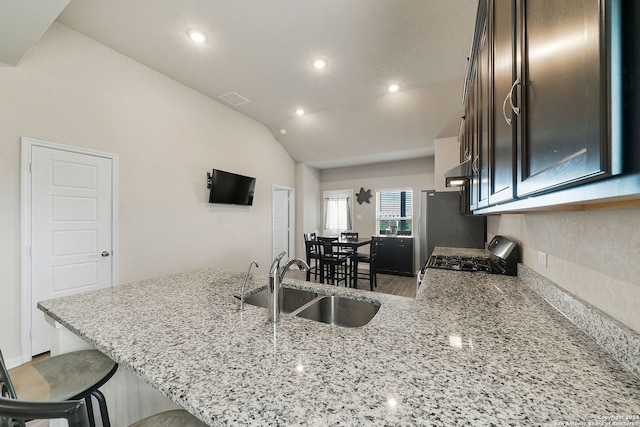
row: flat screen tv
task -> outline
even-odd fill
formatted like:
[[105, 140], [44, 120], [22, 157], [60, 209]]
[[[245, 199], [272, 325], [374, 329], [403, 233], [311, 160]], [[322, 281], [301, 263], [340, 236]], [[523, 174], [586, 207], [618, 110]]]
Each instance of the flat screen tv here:
[[210, 186], [209, 203], [228, 204], [251, 206], [253, 202], [256, 178], [255, 178], [224, 171], [217, 169], [213, 169], [210, 179]]

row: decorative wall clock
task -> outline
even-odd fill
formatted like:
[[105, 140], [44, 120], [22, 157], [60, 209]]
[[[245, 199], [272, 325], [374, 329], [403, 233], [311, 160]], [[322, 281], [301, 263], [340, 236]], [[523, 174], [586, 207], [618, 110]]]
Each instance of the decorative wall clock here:
[[360, 191], [356, 194], [358, 203], [362, 205], [363, 202], [370, 203], [371, 195], [371, 191], [370, 189], [365, 191], [363, 187], [361, 187]]

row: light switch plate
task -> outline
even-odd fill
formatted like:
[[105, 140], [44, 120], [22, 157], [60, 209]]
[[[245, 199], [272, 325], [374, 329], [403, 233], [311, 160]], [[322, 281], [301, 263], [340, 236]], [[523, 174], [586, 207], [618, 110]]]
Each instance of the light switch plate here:
[[547, 254], [544, 252], [538, 251], [538, 263], [546, 267], [547, 265]]

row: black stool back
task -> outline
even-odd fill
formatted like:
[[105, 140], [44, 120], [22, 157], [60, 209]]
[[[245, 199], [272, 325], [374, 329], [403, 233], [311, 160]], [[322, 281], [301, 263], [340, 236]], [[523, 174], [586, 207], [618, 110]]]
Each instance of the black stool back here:
[[37, 419], [54, 419], [61, 418], [67, 420], [69, 427], [89, 427], [89, 420], [84, 400], [78, 400], [59, 402], [29, 402], [17, 400], [16, 393], [3, 357], [0, 350], [0, 427], [24, 427], [26, 421]]

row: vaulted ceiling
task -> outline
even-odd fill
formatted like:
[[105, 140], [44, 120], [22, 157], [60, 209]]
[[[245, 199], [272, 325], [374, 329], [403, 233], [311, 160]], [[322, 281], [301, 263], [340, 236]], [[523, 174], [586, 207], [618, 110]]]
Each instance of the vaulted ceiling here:
[[[96, 0], [71, 0], [57, 18], [59, 22], [266, 125], [295, 161], [323, 168], [432, 155], [434, 139], [456, 135], [463, 110], [461, 103], [462, 79], [471, 41], [477, 4], [475, 0]], [[22, 19], [27, 21], [43, 3], [65, 4], [68, 0], [4, 0], [14, 4], [33, 4]], [[195, 43], [187, 36], [190, 30], [199, 30], [207, 36], [204, 43]], [[317, 69], [311, 64], [320, 57], [328, 64], [322, 69]], [[400, 86], [394, 94], [386, 90], [391, 83]], [[306, 112], [299, 117], [295, 111], [300, 108]], [[1, 45], [7, 45], [15, 44], [6, 40]]]

